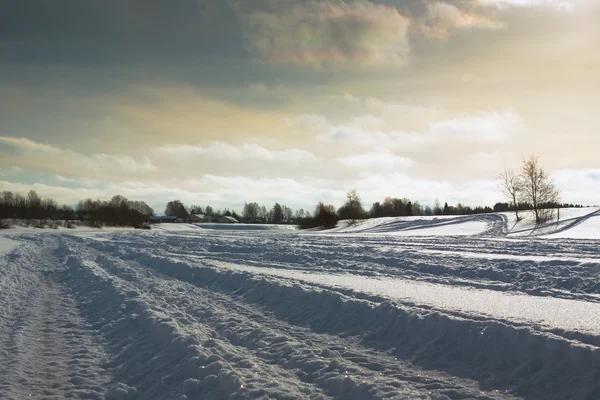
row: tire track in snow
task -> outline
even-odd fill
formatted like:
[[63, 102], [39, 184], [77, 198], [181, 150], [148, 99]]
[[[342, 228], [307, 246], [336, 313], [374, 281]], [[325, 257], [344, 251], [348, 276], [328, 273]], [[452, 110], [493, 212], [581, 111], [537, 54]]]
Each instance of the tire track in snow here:
[[[0, 360], [0, 390], [7, 399], [52, 399], [73, 398], [104, 399], [105, 386], [109, 376], [102, 366], [105, 360], [102, 347], [95, 342], [80, 316], [75, 302], [65, 293], [63, 288], [49, 275], [43, 275], [41, 269], [32, 272], [30, 266], [18, 265], [15, 271], [20, 269], [27, 279], [12, 279], [13, 283], [29, 283], [15, 289], [23, 294], [17, 307], [12, 308], [13, 314], [10, 318], [12, 326], [2, 350], [3, 356]], [[40, 263], [42, 258], [35, 257], [28, 260]], [[15, 263], [21, 264], [18, 258]]]
[[[527, 326], [515, 327], [496, 322], [448, 316], [431, 310], [408, 308], [353, 294], [324, 290], [288, 281], [258, 278], [252, 274], [233, 273], [202, 266], [201, 257], [233, 261], [250, 260], [257, 263], [273, 260], [294, 269], [309, 261], [309, 268], [330, 272], [351, 268], [360, 275], [361, 264], [382, 265], [382, 272], [393, 273], [399, 261], [415, 252], [414, 260], [427, 268], [429, 260], [452, 285], [462, 272], [461, 263], [477, 269], [466, 257], [420, 254], [419, 249], [435, 246], [449, 251], [466, 250], [479, 253], [508, 251], [533, 256], [571, 251], [594, 252], [594, 244], [580, 241], [525, 243], [446, 239], [410, 241], [374, 240], [363, 237], [315, 237], [287, 234], [276, 235], [164, 234], [144, 233], [113, 234], [114, 243], [95, 244], [93, 240], [77, 238], [38, 240], [40, 246], [52, 248], [61, 243], [59, 254], [67, 259], [65, 275], [60, 272], [62, 265], [46, 256], [22, 262], [18, 269], [0, 269], [0, 289], [8, 289], [9, 296], [0, 297], [0, 304], [11, 310], [0, 315], [0, 342], [14, 325], [12, 321], [21, 321], [21, 329], [14, 332], [13, 338], [22, 337], [30, 322], [42, 326], [46, 321], [28, 317], [33, 303], [38, 310], [54, 303], [45, 301], [63, 296], [62, 290], [45, 289], [46, 299], [27, 294], [26, 288], [42, 284], [41, 270], [55, 271], [67, 288], [71, 288], [84, 317], [106, 338], [114, 380], [139, 382], [138, 398], [203, 398], [209, 387], [212, 398], [246, 398], [262, 389], [268, 397], [297, 398], [326, 395], [299, 390], [325, 387], [336, 398], [368, 398], [365, 394], [382, 397], [398, 395], [442, 399], [467, 397], [474, 379], [488, 389], [510, 389], [527, 399], [597, 399], [600, 391], [597, 379], [600, 363], [600, 349], [576, 344], [557, 337], [539, 335]], [[554, 266], [553, 273], [594, 280], [598, 275], [575, 264]], [[540, 284], [548, 265], [528, 265], [517, 261], [513, 266], [531, 273], [530, 282]], [[298, 390], [295, 397], [280, 387], [268, 387], [259, 378], [263, 371]], [[129, 387], [118, 385], [107, 399], [129, 397]], [[312, 360], [319, 373], [333, 380], [319, 383], [307, 368]], [[432, 369], [419, 378], [420, 368], [410, 368], [410, 363], [390, 359], [394, 356]], [[381, 381], [366, 382], [360, 380], [382, 371]], [[10, 366], [25, 365], [22, 357], [16, 357]], [[398, 385], [389, 391], [385, 388], [389, 380]], [[389, 250], [387, 261], [376, 253]], [[444, 261], [451, 261], [447, 272], [442, 269]], [[402, 252], [393, 254], [394, 246], [403, 247]], [[209, 376], [200, 369], [214, 368]], [[250, 384], [241, 391], [240, 382]], [[79, 327], [89, 335], [83, 322]], [[4, 363], [0, 352], [0, 372]], [[483, 282], [487, 275], [476, 277]], [[108, 257], [97, 257], [100, 251]]]
[[[597, 279], [597, 273], [600, 269], [600, 257], [592, 252], [597, 249], [587, 241], [551, 241], [535, 242], [440, 238], [435, 241], [428, 239], [408, 239], [394, 240], [361, 236], [343, 236], [343, 240], [337, 237], [329, 235], [316, 239], [303, 235], [296, 235], [288, 241], [270, 237], [253, 238], [241, 236], [237, 239], [195, 235], [186, 238], [182, 235], [177, 242], [171, 242], [168, 237], [159, 241], [167, 251], [198, 260], [206, 258], [227, 261], [237, 260], [242, 263], [296, 270], [322, 271], [377, 276], [404, 277], [409, 279], [503, 291], [520, 291], [531, 295], [557, 297], [599, 302], [600, 286]], [[204, 244], [198, 249], [198, 241]]]
[[334, 291], [317, 289], [313, 287], [241, 273], [222, 271], [200, 265], [186, 263], [151, 255], [142, 262], [166, 274], [208, 288], [238, 295], [246, 301], [274, 311], [277, 317], [298, 325], [314, 327], [318, 330], [362, 337], [365, 344], [381, 349], [389, 349], [402, 358], [414, 359], [428, 368], [440, 369], [465, 378], [475, 378], [488, 388], [513, 389], [515, 394], [522, 395], [529, 399], [551, 399], [594, 398], [593, 394], [600, 391], [596, 377], [600, 358], [600, 349], [576, 343], [547, 333], [537, 332], [529, 326], [516, 326], [493, 320], [463, 318], [417, 307], [408, 307], [387, 303], [358, 301], [352, 295], [348, 297]]
[[[269, 363], [271, 368], [282, 367], [276, 374], [284, 377], [290, 374], [284, 371], [290, 370], [302, 381], [316, 385], [327, 394], [337, 398], [352, 399], [388, 398], [400, 396], [411, 398], [473, 398], [488, 399], [509, 397], [481, 392], [474, 382], [420, 369], [387, 355], [364, 349], [354, 338], [343, 338], [292, 326], [275, 318], [266, 315], [261, 311], [229, 296], [201, 288], [160, 275], [148, 275], [148, 269], [132, 261], [100, 256], [95, 261], [112, 276], [117, 276], [131, 284], [142, 294], [146, 294], [159, 304], [163, 312], [182, 322], [181, 329], [190, 333], [201, 331], [206, 324], [215, 332], [215, 339], [209, 339], [209, 345], [248, 359], [266, 373], [264, 363]], [[86, 258], [94, 258], [89, 252]], [[165, 308], [173, 308], [167, 313]]]

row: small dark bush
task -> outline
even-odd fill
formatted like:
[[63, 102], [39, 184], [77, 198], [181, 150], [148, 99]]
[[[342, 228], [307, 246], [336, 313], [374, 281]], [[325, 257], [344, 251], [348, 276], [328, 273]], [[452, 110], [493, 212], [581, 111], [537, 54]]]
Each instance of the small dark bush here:
[[339, 219], [334, 207], [330, 205], [326, 205], [323, 203], [319, 203], [316, 208], [314, 216], [309, 218], [305, 218], [300, 221], [298, 225], [299, 229], [306, 229], [320, 227], [327, 229], [335, 228]]
[[89, 227], [96, 228], [102, 228], [103, 225], [102, 222], [93, 220], [91, 220], [87, 223]]
[[12, 223], [10, 220], [6, 219], [0, 219], [0, 229], [8, 229], [12, 227]]
[[43, 220], [34, 220], [32, 223], [32, 225], [34, 228], [41, 229], [45, 228], [47, 225], [47, 221]]

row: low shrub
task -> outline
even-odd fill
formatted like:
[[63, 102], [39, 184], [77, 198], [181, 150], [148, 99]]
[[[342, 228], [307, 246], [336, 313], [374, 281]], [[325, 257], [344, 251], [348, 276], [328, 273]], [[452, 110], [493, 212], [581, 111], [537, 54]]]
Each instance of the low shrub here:
[[12, 227], [12, 221], [11, 221], [7, 219], [0, 219], [0, 229], [8, 229]]
[[101, 222], [93, 220], [89, 220], [87, 223], [88, 226], [94, 228], [102, 228], [103, 226], [103, 224]]
[[34, 228], [41, 229], [45, 228], [48, 225], [46, 220], [33, 220], [32, 223], [32, 225]]

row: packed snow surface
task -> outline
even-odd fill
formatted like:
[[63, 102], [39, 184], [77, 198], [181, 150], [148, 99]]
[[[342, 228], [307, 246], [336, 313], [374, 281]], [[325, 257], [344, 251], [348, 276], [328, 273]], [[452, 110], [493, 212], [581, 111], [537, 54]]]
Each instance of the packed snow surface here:
[[17, 242], [4, 237], [0, 237], [0, 255], [11, 250], [12, 249], [18, 244]]
[[341, 224], [335, 231], [301, 232], [289, 228], [179, 224], [163, 224], [150, 231], [84, 229], [49, 231], [19, 228], [0, 233], [0, 398], [7, 399], [264, 399], [599, 399], [600, 395], [600, 255], [597, 209], [561, 210], [561, 220], [537, 228], [527, 220], [517, 223], [510, 214], [433, 218], [388, 218]]

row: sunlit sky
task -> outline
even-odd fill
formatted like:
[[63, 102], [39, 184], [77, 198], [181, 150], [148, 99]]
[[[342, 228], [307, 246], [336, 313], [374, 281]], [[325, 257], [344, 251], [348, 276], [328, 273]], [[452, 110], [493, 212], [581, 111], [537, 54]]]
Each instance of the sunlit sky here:
[[107, 199], [115, 194], [146, 201], [160, 212], [168, 200], [240, 210], [246, 200], [271, 206], [276, 201], [295, 208], [312, 208], [319, 199], [340, 206], [348, 190], [356, 187], [367, 207], [386, 196], [405, 197], [431, 205], [436, 197], [451, 204], [490, 205], [503, 200], [494, 178], [507, 167], [518, 169], [521, 160], [534, 152], [559, 186], [564, 202], [599, 204], [600, 152], [600, 2], [593, 0], [208, 0], [0, 1], [0, 189], [24, 193], [31, 189], [69, 205], [87, 197]]

